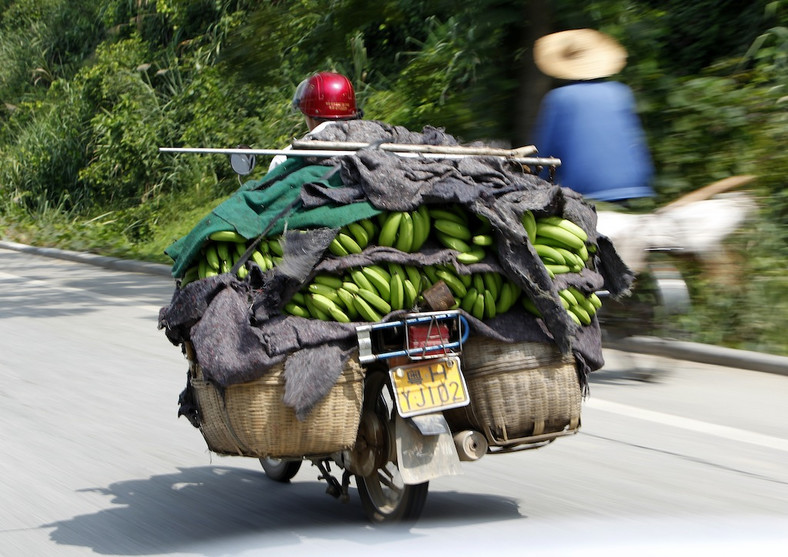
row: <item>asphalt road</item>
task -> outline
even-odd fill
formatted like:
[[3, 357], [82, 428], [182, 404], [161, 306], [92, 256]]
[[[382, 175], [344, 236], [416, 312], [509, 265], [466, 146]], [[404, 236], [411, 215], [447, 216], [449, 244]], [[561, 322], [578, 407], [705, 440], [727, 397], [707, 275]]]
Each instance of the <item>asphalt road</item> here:
[[268, 481], [254, 459], [210, 455], [198, 431], [176, 414], [178, 395], [186, 383], [186, 360], [156, 327], [158, 309], [169, 301], [173, 285], [166, 277], [119, 271], [0, 248], [0, 556], [39, 555], [205, 556], [246, 555], [421, 555], [435, 553], [476, 556], [489, 551], [505, 555], [740, 555], [785, 555], [788, 541], [788, 376], [607, 350], [605, 367], [592, 375], [591, 394], [584, 404], [582, 431], [538, 450], [485, 457], [476, 463], [463, 463], [463, 475], [433, 481], [422, 519], [412, 528], [377, 528], [366, 524], [355, 489], [345, 505], [325, 494], [316, 469], [305, 465], [289, 486]]

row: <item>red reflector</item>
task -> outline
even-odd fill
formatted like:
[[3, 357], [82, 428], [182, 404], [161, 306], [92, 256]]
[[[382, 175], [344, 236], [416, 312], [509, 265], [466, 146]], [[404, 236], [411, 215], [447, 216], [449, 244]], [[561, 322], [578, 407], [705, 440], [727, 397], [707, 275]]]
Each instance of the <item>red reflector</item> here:
[[448, 326], [444, 324], [437, 324], [433, 323], [422, 325], [412, 325], [408, 327], [408, 337], [409, 349], [415, 349], [441, 345], [450, 343]]

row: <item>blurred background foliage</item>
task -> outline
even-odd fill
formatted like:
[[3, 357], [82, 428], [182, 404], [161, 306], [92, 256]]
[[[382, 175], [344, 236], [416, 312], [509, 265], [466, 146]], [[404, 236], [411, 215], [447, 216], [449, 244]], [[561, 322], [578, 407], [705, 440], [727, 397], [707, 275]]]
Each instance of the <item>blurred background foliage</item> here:
[[288, 104], [297, 84], [310, 73], [326, 69], [346, 73], [354, 83], [366, 117], [418, 130], [427, 125], [441, 127], [464, 142], [479, 140], [508, 147], [527, 144], [541, 96], [557, 84], [538, 72], [532, 62], [531, 44], [541, 35], [568, 28], [592, 27], [614, 35], [629, 51], [629, 63], [618, 78], [634, 88], [657, 168], [658, 205], [719, 179], [736, 174], [758, 175], [751, 189], [759, 200], [760, 213], [730, 238], [726, 281], [695, 262], [685, 262], [682, 269], [691, 280], [694, 308], [680, 324], [691, 340], [788, 355], [784, 333], [788, 311], [788, 158], [788, 2], [763, 0], [478, 0], [474, 2], [403, 0], [133, 0], [0, 0], [0, 238], [168, 263], [162, 250], [239, 186], [224, 156], [160, 155], [158, 146], [282, 147], [306, 131], [301, 117]]

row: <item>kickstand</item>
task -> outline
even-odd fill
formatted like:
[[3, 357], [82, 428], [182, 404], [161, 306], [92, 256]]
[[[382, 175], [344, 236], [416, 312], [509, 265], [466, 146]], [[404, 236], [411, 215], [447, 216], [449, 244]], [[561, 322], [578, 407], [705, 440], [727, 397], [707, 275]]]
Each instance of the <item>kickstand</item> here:
[[318, 480], [326, 480], [327, 484], [326, 493], [338, 499], [343, 494], [343, 488], [335, 477], [330, 474], [330, 467], [327, 461], [325, 464], [321, 461], [316, 463], [322, 475], [318, 476]]

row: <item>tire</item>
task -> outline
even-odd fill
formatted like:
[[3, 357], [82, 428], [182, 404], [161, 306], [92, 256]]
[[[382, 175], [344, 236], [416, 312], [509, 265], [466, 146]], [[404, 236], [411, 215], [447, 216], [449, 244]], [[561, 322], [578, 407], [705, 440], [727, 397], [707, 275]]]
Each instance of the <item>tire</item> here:
[[[370, 522], [380, 524], [415, 522], [423, 510], [428, 492], [429, 482], [413, 485], [404, 485], [396, 461], [394, 419], [395, 405], [386, 373], [369, 373], [365, 387], [364, 412], [362, 419], [379, 424], [380, 435], [367, 435], [375, 438], [362, 440], [374, 448], [375, 458], [374, 468], [368, 475], [355, 475], [359, 494], [365, 514]], [[361, 430], [369, 432], [369, 427]]]
[[264, 470], [267, 477], [274, 481], [285, 483], [289, 482], [298, 472], [301, 466], [303, 461], [299, 460], [284, 460], [273, 458], [259, 458], [260, 462]]

